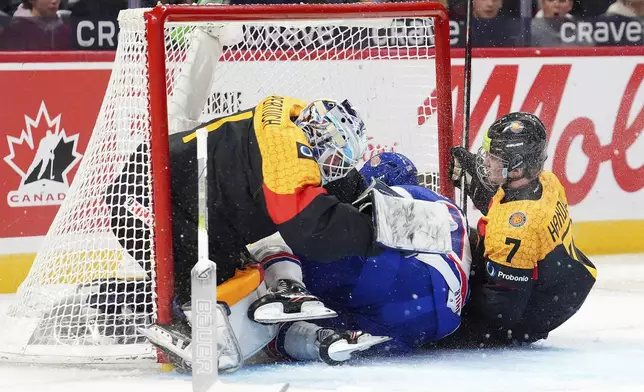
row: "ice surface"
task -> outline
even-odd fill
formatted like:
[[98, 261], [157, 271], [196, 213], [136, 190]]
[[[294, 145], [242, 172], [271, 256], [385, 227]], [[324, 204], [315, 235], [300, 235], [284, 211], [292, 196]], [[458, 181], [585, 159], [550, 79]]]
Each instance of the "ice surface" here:
[[[312, 389], [341, 389], [350, 392], [354, 387], [364, 391], [492, 391], [496, 392], [557, 391], [644, 391], [644, 255], [591, 257], [598, 267], [598, 283], [579, 313], [552, 334], [549, 339], [527, 348], [513, 349], [426, 352], [415, 356], [386, 361], [364, 360], [349, 366], [331, 367], [321, 364], [256, 365], [222, 377], [223, 382], [231, 386], [246, 384], [243, 390], [260, 391], [259, 384], [290, 383], [292, 391]], [[190, 377], [174, 373], [161, 373], [156, 365], [148, 368], [119, 368], [18, 365], [0, 364], [0, 392], [50, 391], [55, 392], [124, 392], [128, 391], [191, 392]], [[0, 297], [0, 307], [6, 306], [8, 296]]]

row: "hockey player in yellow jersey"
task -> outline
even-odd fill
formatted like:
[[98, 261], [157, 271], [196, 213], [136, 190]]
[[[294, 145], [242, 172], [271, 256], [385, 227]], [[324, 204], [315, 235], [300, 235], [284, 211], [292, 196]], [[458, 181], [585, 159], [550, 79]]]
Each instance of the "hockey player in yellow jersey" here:
[[573, 224], [569, 211], [565, 190], [554, 173], [542, 170], [546, 157], [547, 138], [545, 126], [535, 115], [518, 112], [503, 116], [490, 126], [477, 155], [459, 147], [452, 149], [451, 178], [458, 187], [463, 175], [471, 200], [485, 215], [479, 220], [477, 242], [474, 246], [471, 281], [471, 297], [464, 311], [462, 327], [451, 340], [489, 346], [532, 342], [547, 338], [549, 333], [573, 316], [581, 307], [595, 282], [597, 274], [596, 268], [575, 244], [573, 237]]

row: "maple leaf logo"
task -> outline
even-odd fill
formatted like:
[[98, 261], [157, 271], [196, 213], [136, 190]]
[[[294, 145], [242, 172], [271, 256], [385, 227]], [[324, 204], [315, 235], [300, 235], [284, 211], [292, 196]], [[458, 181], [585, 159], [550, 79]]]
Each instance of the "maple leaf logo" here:
[[78, 134], [68, 136], [64, 128], [61, 128], [61, 114], [53, 118], [49, 114], [43, 100], [35, 119], [25, 115], [25, 127], [21, 132], [19, 137], [7, 136], [7, 141], [10, 153], [3, 159], [21, 178], [19, 189], [8, 194], [8, 205], [17, 206], [60, 204], [69, 186], [68, 175], [70, 171], [78, 162], [82, 156], [77, 150]]

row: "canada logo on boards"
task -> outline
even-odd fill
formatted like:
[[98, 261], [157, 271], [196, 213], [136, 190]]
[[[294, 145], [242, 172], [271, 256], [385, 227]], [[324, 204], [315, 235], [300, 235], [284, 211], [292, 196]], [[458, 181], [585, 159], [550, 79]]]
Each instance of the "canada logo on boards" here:
[[9, 154], [3, 159], [21, 179], [18, 188], [7, 193], [7, 202], [10, 207], [44, 206], [61, 204], [64, 200], [69, 187], [68, 176], [69, 171], [78, 163], [82, 156], [77, 150], [79, 134], [68, 135], [61, 125], [61, 113], [52, 119], [43, 100], [34, 119], [25, 114], [25, 128], [16, 136], [7, 135]]

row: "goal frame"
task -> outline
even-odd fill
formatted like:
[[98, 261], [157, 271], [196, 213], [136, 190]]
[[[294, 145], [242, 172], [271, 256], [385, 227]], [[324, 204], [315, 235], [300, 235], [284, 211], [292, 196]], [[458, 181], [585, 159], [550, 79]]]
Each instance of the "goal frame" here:
[[[439, 103], [437, 110], [438, 142], [438, 160], [440, 169], [447, 168], [450, 159], [449, 148], [458, 143], [452, 128], [451, 79], [450, 73], [451, 63], [448, 11], [438, 2], [403, 2], [397, 3], [306, 4], [232, 6], [228, 5], [213, 5], [207, 6], [179, 5], [157, 6], [145, 13], [148, 45], [148, 84], [151, 133], [151, 165], [154, 214], [156, 219], [154, 231], [156, 239], [155, 243], [157, 294], [157, 323], [168, 324], [172, 319], [171, 306], [174, 293], [172, 226], [170, 197], [168, 101], [166, 91], [166, 75], [164, 26], [169, 22], [257, 21], [266, 20], [304, 20], [354, 19], [378, 17], [405, 17], [434, 18], [434, 42], [436, 77], [436, 98]], [[454, 198], [454, 188], [446, 175], [439, 175], [439, 183], [442, 194], [450, 198]]]

